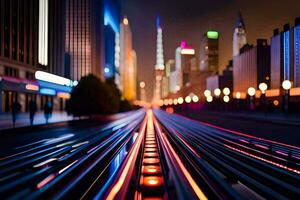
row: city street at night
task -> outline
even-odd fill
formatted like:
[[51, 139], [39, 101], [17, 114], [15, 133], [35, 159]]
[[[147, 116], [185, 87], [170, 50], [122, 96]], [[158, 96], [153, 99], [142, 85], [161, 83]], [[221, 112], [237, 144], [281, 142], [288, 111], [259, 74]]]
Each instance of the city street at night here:
[[142, 0], [0, 0], [0, 199], [7, 200], [78, 200], [237, 200], [300, 199], [300, 0], [262, 0], [164, 0], [158, 1]]
[[[300, 195], [299, 186], [300, 162], [300, 147], [260, 138], [238, 132], [213, 127], [175, 114], [169, 114], [161, 110], [141, 110], [127, 113], [120, 116], [115, 116], [115, 120], [98, 125], [75, 124], [50, 127], [29, 133], [23, 132], [15, 133], [11, 136], [7, 133], [1, 141], [1, 188], [0, 192], [8, 198], [20, 199], [27, 198], [70, 198], [75, 196], [81, 199], [93, 197], [97, 199], [112, 198], [128, 199], [150, 197], [176, 199], [190, 198], [195, 199], [235, 199], [244, 198], [249, 199], [278, 198], [283, 199], [288, 198], [293, 199]], [[17, 136], [18, 140], [11, 141]]]

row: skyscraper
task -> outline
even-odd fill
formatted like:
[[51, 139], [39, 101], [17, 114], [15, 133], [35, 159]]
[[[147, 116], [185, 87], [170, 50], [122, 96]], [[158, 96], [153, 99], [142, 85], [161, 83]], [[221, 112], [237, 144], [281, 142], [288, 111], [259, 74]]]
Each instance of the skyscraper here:
[[104, 54], [105, 62], [104, 74], [105, 78], [110, 78], [114, 77], [117, 84], [118, 83], [119, 83], [118, 77], [116, 77], [119, 72], [119, 51], [120, 45], [119, 47], [120, 21], [121, 0], [104, 0], [104, 38], [105, 38], [104, 42], [105, 50]]
[[268, 44], [266, 39], [258, 39], [256, 46], [250, 45], [246, 45], [240, 50], [240, 54], [233, 58], [233, 88], [234, 92], [241, 92], [246, 93], [248, 88], [251, 87], [258, 88], [258, 85], [263, 82], [269, 85], [270, 81], [270, 46]]
[[160, 17], [157, 17], [156, 22], [157, 32], [156, 51], [156, 56], [155, 75], [155, 85], [154, 96], [154, 100], [156, 101], [161, 99], [161, 86], [162, 78], [164, 71], [165, 67], [164, 62], [163, 41], [162, 30], [160, 22]]
[[205, 33], [202, 39], [200, 47], [200, 71], [205, 71], [210, 72], [217, 73], [219, 69], [218, 62], [219, 64], [218, 58], [219, 60], [219, 34], [217, 31], [213, 31], [211, 30]]
[[136, 99], [136, 86], [137, 82], [136, 78], [137, 74], [136, 58], [136, 54], [132, 46], [132, 34], [128, 18], [124, 17], [122, 22], [120, 25], [120, 66], [119, 70], [120, 76], [120, 88], [123, 93], [124, 98], [130, 101], [132, 101]]
[[184, 41], [181, 41], [180, 45], [175, 51], [175, 63], [174, 70], [171, 69], [170, 76], [170, 82], [169, 84], [170, 92], [175, 93], [182, 89], [184, 86], [188, 86], [190, 83], [190, 76], [192, 71], [196, 71], [195, 67], [196, 63], [195, 56], [195, 51], [191, 46], [187, 45], [186, 41], [182, 40]]
[[[59, 107], [58, 104], [62, 106], [61, 99], [55, 95], [47, 95], [42, 93], [38, 87], [42, 87], [41, 83], [35, 80], [35, 71], [40, 70], [45, 71], [62, 76], [64, 76], [64, 36], [65, 10], [65, 2], [60, 0], [36, 0], [20, 1], [2, 0], [0, 4], [0, 44], [1, 48], [0, 55], [0, 74], [2, 81], [0, 81], [1, 88], [0, 97], [0, 112], [9, 112], [11, 105], [14, 101], [19, 101], [22, 107], [22, 111], [28, 111], [28, 102], [32, 99], [36, 101], [39, 108], [43, 107], [44, 101], [49, 100], [53, 102], [55, 108]], [[26, 84], [33, 86], [34, 90], [26, 88]], [[51, 86], [55, 87], [55, 84]]]
[[175, 60], [171, 59], [166, 62], [166, 64], [164, 74], [162, 80], [162, 98], [163, 98], [167, 97], [170, 91], [170, 77], [171, 71], [172, 73], [175, 69]]
[[281, 83], [285, 80], [289, 80], [293, 82], [293, 87], [300, 87], [300, 53], [299, 55], [300, 49], [300, 18], [295, 19], [295, 26], [290, 28], [289, 24], [285, 24], [281, 33], [278, 28], [274, 30], [273, 35], [271, 39], [271, 88], [276, 89], [281, 88]]
[[104, 48], [103, 39], [103, 24], [104, 20], [103, 11], [103, 2], [100, 0], [66, 0], [66, 40], [65, 51], [69, 60], [69, 70], [70, 78], [74, 80], [80, 80], [81, 77], [87, 75], [91, 73], [99, 77], [99, 78], [103, 78], [104, 53], [103, 46]]
[[235, 26], [233, 36], [233, 57], [238, 55], [241, 47], [243, 47], [246, 43], [247, 45], [246, 33], [246, 29], [244, 21], [242, 16], [240, 12], [239, 11], [238, 18], [238, 19]]

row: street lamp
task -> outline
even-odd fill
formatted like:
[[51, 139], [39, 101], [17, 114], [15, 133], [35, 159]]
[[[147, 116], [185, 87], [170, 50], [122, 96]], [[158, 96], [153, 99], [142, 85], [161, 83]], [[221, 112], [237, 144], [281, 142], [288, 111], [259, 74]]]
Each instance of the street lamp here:
[[259, 88], [262, 94], [261, 95], [261, 103], [264, 111], [266, 116], [266, 97], [265, 93], [268, 88], [268, 85], [265, 83], [260, 83], [259, 86]]
[[182, 97], [179, 97], [177, 101], [178, 101], [178, 104], [182, 104], [184, 101]]
[[192, 101], [195, 103], [199, 101], [199, 99], [197, 95], [195, 95], [192, 97]]
[[291, 81], [287, 80], [284, 80], [282, 83], [282, 88], [283, 88], [285, 92], [284, 93], [284, 112], [288, 112], [289, 106], [290, 88], [291, 90], [292, 85]]
[[286, 80], [282, 82], [282, 86], [284, 90], [290, 90], [290, 89], [292, 85], [291, 81], [287, 80]]
[[260, 83], [259, 86], [260, 91], [261, 89], [262, 94], [266, 94], [265, 93], [268, 88], [268, 85], [265, 83]]
[[177, 99], [174, 99], [173, 102], [174, 105], [177, 105], [178, 101]]
[[145, 88], [145, 83], [146, 82], [142, 81], [140, 83], [140, 88], [143, 88], [141, 89]]
[[211, 96], [207, 96], [206, 99], [208, 103], [212, 102], [213, 101], [213, 97]]
[[214, 95], [217, 97], [219, 97], [221, 94], [221, 90], [218, 88], [217, 87], [214, 91]]
[[251, 87], [249, 87], [247, 92], [248, 92], [249, 97], [250, 95], [250, 109], [253, 110], [254, 109], [254, 105], [253, 102], [254, 96], [256, 92], [255, 88]]
[[186, 96], [185, 98], [185, 102], [188, 103], [190, 103], [192, 99], [191, 98], [190, 96]]
[[223, 90], [223, 94], [226, 96], [229, 96], [230, 94], [230, 89], [227, 87], [226, 86]]
[[209, 90], [205, 90], [204, 92], [204, 96], [207, 98], [209, 96], [211, 96], [211, 91]]
[[228, 97], [227, 95], [223, 97], [224, 102], [227, 103], [230, 101], [229, 95]]
[[240, 92], [236, 92], [236, 96], [235, 94], [237, 101], [237, 110], [241, 109], [240, 108], [240, 103], [241, 93]]
[[219, 106], [221, 102], [220, 103], [220, 98], [219, 98], [221, 94], [221, 90], [218, 88], [217, 87], [214, 91], [214, 94], [216, 98], [216, 107], [218, 111], [219, 107]]

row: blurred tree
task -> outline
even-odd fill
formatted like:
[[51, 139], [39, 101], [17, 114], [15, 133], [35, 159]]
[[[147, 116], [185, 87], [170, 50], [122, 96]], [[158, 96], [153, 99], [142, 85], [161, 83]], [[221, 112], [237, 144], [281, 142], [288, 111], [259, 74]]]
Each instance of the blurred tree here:
[[71, 98], [68, 104], [68, 112], [73, 114], [75, 116], [82, 116], [86, 115], [90, 116], [100, 114], [111, 114], [115, 113], [119, 111], [120, 101], [120, 96], [114, 87], [109, 84], [103, 82], [99, 79], [93, 75], [87, 75], [89, 76], [82, 77], [79, 83], [73, 90], [71, 94]]
[[133, 109], [133, 107], [128, 100], [124, 99], [123, 98], [120, 102], [120, 112], [124, 112], [129, 111]]

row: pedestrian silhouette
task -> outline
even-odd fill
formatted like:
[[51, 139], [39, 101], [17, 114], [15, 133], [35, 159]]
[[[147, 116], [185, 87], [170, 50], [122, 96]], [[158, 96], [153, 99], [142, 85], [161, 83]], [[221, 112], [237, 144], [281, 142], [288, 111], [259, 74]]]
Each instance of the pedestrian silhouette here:
[[17, 115], [20, 111], [21, 110], [21, 106], [19, 102], [17, 101], [15, 101], [12, 105], [11, 109], [12, 111], [12, 117], [13, 123], [13, 127], [15, 127]]
[[51, 102], [47, 101], [44, 106], [44, 114], [46, 121], [46, 123], [48, 123], [50, 116], [51, 118], [52, 112], [52, 106]]
[[30, 99], [29, 106], [29, 113], [30, 121], [30, 125], [33, 125], [34, 117], [37, 110], [37, 105], [35, 101], [31, 100]]

